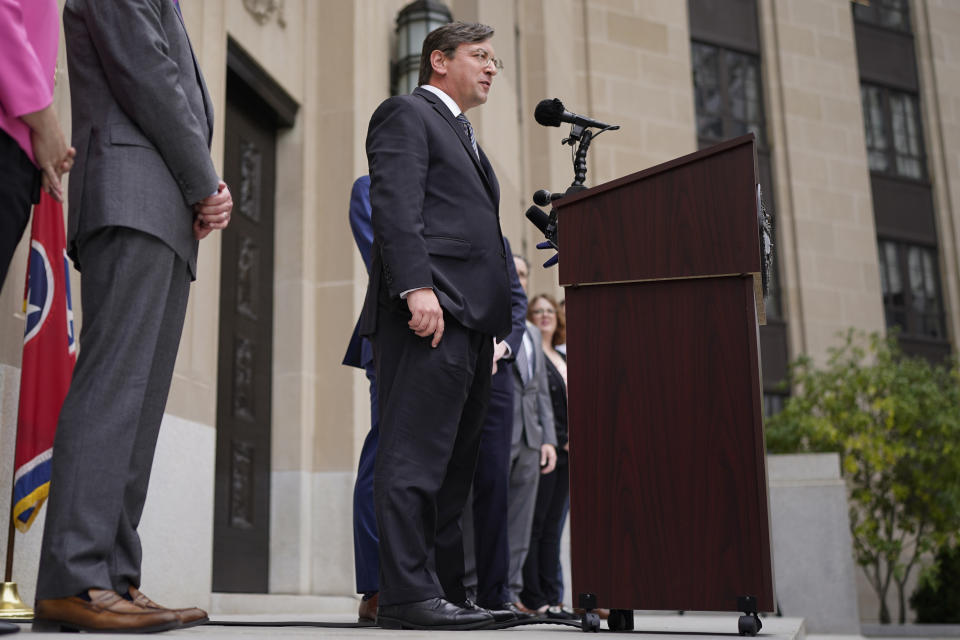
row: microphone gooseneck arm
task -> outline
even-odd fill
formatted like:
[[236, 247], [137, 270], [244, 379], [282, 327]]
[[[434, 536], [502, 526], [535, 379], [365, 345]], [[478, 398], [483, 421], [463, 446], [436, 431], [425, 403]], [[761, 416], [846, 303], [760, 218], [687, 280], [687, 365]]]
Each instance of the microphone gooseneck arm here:
[[[587, 189], [585, 182], [588, 169], [587, 156], [593, 138], [606, 131], [619, 129], [619, 125], [611, 125], [567, 111], [559, 99], [554, 98], [540, 101], [535, 110], [534, 116], [536, 121], [543, 126], [559, 126], [563, 122], [571, 124], [570, 134], [560, 142], [565, 145], [570, 144], [575, 176], [573, 182], [564, 193], [552, 193], [544, 189], [537, 191], [532, 198], [538, 206], [552, 206], [549, 215], [535, 206], [530, 207], [525, 214], [544, 235], [547, 240], [536, 245], [538, 249], [558, 249], [558, 221], [557, 210], [552, 205], [553, 201], [574, 193]], [[548, 267], [557, 263], [559, 254], [555, 253], [543, 266]], [[590, 129], [599, 129], [596, 133]]]

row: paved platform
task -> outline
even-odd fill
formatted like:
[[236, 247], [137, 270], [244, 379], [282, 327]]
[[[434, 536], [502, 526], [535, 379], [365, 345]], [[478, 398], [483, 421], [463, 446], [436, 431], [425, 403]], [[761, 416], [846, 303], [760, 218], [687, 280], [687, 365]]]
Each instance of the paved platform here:
[[[393, 631], [376, 628], [325, 628], [306, 626], [267, 627], [263, 626], [220, 626], [209, 624], [190, 629], [168, 632], [161, 637], [179, 637], [192, 640], [204, 638], [315, 638], [324, 639], [339, 638], [361, 640], [371, 638], [383, 639], [397, 634], [401, 640], [437, 639], [450, 637], [463, 638], [464, 632], [422, 631]], [[737, 629], [738, 613], [724, 614], [651, 615], [641, 614], [635, 615], [635, 631], [622, 632], [617, 635], [654, 640], [709, 640], [713, 638], [738, 638]], [[587, 636], [577, 628], [543, 624], [524, 626], [506, 630], [469, 632], [469, 638], [479, 640], [509, 635], [524, 640], [559, 638], [600, 637], [592, 634]], [[259, 614], [255, 615], [221, 614], [213, 616], [214, 621], [249, 621], [261, 624], [279, 621], [290, 621], [351, 623], [356, 621], [356, 614], [338, 613], [319, 614]], [[766, 640], [807, 640], [802, 618], [763, 618], [763, 628], [757, 637]], [[33, 634], [28, 625], [21, 625], [23, 633], [8, 637], [64, 638], [61, 634]], [[143, 637], [131, 634], [109, 634], [113, 639]], [[605, 637], [612, 638], [603, 622], [600, 633]], [[845, 636], [852, 640], [856, 636]]]

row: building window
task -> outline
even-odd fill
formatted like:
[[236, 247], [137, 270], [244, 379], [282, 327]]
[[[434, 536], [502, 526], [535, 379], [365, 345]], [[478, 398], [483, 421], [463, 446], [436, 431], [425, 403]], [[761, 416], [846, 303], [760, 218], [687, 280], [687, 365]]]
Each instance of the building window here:
[[904, 336], [946, 340], [944, 324], [943, 307], [938, 278], [936, 250], [932, 248], [888, 240], [880, 240], [879, 245], [881, 281], [886, 322], [888, 327], [899, 327]]
[[861, 84], [861, 94], [869, 168], [875, 172], [920, 180], [925, 178], [925, 164], [919, 110], [919, 103], [917, 95], [868, 84]]
[[759, 148], [766, 148], [765, 144], [759, 57], [700, 42], [692, 42], [692, 61], [698, 136], [700, 140], [700, 146], [704, 146], [751, 132], [755, 134]]
[[907, 0], [853, 0], [854, 19], [858, 21], [899, 31], [910, 32], [909, 8]]

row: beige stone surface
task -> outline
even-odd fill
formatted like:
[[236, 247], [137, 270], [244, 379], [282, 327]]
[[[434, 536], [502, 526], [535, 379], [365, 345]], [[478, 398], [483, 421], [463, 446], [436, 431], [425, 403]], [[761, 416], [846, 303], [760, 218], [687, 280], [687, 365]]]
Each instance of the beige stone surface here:
[[921, 97], [928, 170], [932, 178], [936, 214], [942, 278], [941, 283], [944, 294], [948, 336], [954, 345], [960, 335], [960, 215], [960, 40], [957, 36], [960, 31], [960, 5], [945, 0], [924, 0], [916, 2], [912, 14], [916, 36], [916, 47], [922, 92]]
[[[405, 0], [284, 0], [283, 23], [275, 13], [261, 25], [238, 0], [206, 0], [184, 4], [184, 17], [214, 102], [217, 119], [212, 155], [217, 168], [223, 167], [227, 40], [237, 41], [300, 105], [295, 126], [279, 133], [277, 148], [272, 446], [271, 591], [340, 594], [352, 592], [350, 489], [357, 458], [369, 425], [369, 398], [364, 374], [339, 364], [366, 291], [367, 274], [354, 244], [346, 217], [351, 183], [367, 171], [364, 146], [369, 115], [389, 93], [396, 15]], [[559, 145], [569, 128], [544, 128], [533, 122], [533, 110], [540, 99], [558, 97], [572, 111], [621, 125], [621, 131], [604, 133], [591, 147], [587, 184], [595, 185], [691, 152], [696, 146], [687, 3], [680, 0], [450, 0], [455, 18], [485, 22], [495, 27], [494, 47], [507, 66], [496, 79], [487, 104], [468, 113], [501, 183], [501, 223], [515, 250], [533, 263], [530, 291], [558, 293], [557, 272], [539, 266], [551, 253], [534, 249], [541, 236], [522, 216], [535, 189], [565, 190], [574, 176], [568, 148]], [[758, 0], [764, 97], [774, 176], [770, 190], [776, 203], [778, 255], [791, 357], [806, 352], [819, 359], [847, 326], [884, 330], [873, 210], [865, 148], [852, 17], [848, 0]], [[952, 0], [917, 0], [911, 4], [920, 78], [926, 152], [936, 207], [942, 281], [951, 341], [960, 333], [960, 62], [960, 7]], [[217, 350], [220, 285], [220, 239], [216, 234], [203, 242], [166, 416], [189, 426], [190, 438], [212, 440], [216, 424]], [[27, 241], [22, 242], [0, 295], [0, 432], [9, 442], [17, 416], [12, 383], [19, 373], [23, 321], [22, 292]], [[69, 91], [62, 43], [55, 104], [69, 132]], [[77, 274], [72, 279], [77, 330], [83, 322]], [[212, 470], [215, 456], [204, 444], [201, 464]], [[212, 534], [201, 534], [197, 544], [212, 546]]]
[[836, 333], [853, 324], [868, 330], [884, 330], [879, 281], [877, 273], [876, 241], [862, 120], [853, 25], [848, 3], [832, 0], [760, 1], [761, 40], [764, 44], [764, 79], [773, 160], [780, 269], [792, 354], [808, 353], [816, 359], [824, 358], [828, 347], [836, 343]]

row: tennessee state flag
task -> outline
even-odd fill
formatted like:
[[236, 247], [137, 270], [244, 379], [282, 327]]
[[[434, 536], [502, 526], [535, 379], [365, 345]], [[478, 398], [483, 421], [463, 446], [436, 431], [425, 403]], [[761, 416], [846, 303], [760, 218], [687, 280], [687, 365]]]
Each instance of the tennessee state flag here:
[[24, 533], [29, 529], [48, 495], [52, 449], [59, 413], [69, 387], [76, 358], [76, 348], [62, 206], [44, 192], [34, 209], [24, 305], [26, 320], [21, 375], [17, 438], [14, 472], [13, 517], [15, 526]]

